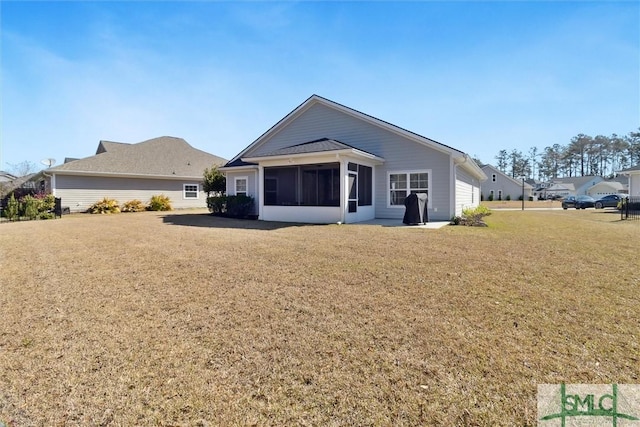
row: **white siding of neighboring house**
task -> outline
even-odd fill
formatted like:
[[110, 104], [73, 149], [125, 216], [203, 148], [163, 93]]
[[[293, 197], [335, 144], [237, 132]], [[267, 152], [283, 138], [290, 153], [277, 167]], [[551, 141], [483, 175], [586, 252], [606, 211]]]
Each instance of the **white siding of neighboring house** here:
[[615, 182], [609, 182], [603, 181], [595, 185], [587, 190], [587, 194], [597, 200], [598, 199], [606, 195], [613, 194], [620, 194], [623, 188], [622, 184]]
[[[206, 207], [206, 194], [202, 190], [202, 184], [197, 179], [169, 180], [130, 178], [113, 178], [59, 175], [57, 173], [52, 181], [54, 195], [62, 199], [62, 205], [70, 208], [70, 212], [84, 212], [93, 204], [105, 197], [117, 200], [121, 205], [128, 201], [137, 199], [147, 204], [152, 196], [161, 194], [169, 197], [173, 208], [177, 209], [188, 208], [199, 208]], [[197, 199], [184, 199], [183, 184], [197, 184], [200, 191]]]
[[456, 186], [455, 211], [455, 215], [459, 216], [464, 208], [479, 206], [480, 197], [479, 196], [480, 192], [478, 180], [474, 179], [458, 168], [456, 175], [455, 188]]
[[634, 174], [629, 176], [629, 195], [632, 196], [640, 196], [640, 174]]
[[[385, 159], [385, 164], [374, 167], [374, 179], [376, 191], [374, 198], [376, 218], [402, 219], [404, 214], [404, 206], [388, 207], [387, 184], [388, 171], [425, 170], [430, 171], [429, 214], [432, 220], [448, 220], [452, 216], [450, 158], [448, 154], [410, 140], [345, 113], [320, 104], [313, 104], [312, 106], [260, 145], [244, 153], [242, 157], [256, 157], [283, 148], [323, 138], [331, 138]], [[232, 174], [227, 172], [227, 182]]]

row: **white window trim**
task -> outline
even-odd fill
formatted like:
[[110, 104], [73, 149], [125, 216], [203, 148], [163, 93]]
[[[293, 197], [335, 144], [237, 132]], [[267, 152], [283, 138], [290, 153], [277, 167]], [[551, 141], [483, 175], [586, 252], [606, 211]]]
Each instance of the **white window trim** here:
[[[432, 206], [432, 169], [417, 169], [415, 170], [395, 170], [387, 171], [385, 186], [386, 195], [387, 203], [387, 208], [402, 209], [406, 207], [403, 205], [392, 205], [391, 202], [390, 175], [403, 174], [410, 175], [408, 174], [424, 173], [428, 173], [428, 186], [427, 188], [429, 196], [427, 205], [430, 209]], [[407, 178], [407, 184], [410, 185], [410, 180], [408, 175]], [[407, 191], [410, 192], [411, 188], [407, 188]]]
[[249, 195], [249, 180], [248, 176], [236, 176], [238, 177], [234, 177], [234, 186], [233, 191], [234, 189], [234, 195], [238, 195], [237, 187], [238, 181], [243, 180], [246, 182], [246, 191], [242, 192], [243, 194], [247, 196]]
[[[200, 191], [200, 185], [197, 183], [184, 183], [183, 186], [183, 200], [195, 200], [199, 199]], [[187, 186], [195, 186], [196, 188], [196, 197], [186, 197], [187, 190], [186, 189]]]

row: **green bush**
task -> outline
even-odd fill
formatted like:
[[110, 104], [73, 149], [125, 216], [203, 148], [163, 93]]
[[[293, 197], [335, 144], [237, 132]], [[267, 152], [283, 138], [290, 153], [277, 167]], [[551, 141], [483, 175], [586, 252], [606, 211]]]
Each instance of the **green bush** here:
[[488, 197], [488, 201], [492, 201], [494, 200], [494, 196], [493, 193], [490, 193]]
[[220, 214], [225, 212], [227, 196], [212, 196], [207, 198], [207, 206], [209, 210], [212, 214]]
[[25, 195], [21, 200], [21, 207], [22, 215], [30, 220], [35, 220], [38, 216], [39, 211], [40, 201], [31, 195]]
[[510, 201], [511, 200], [511, 196], [509, 195], [507, 195], [505, 199], [506, 201]]
[[35, 195], [35, 198], [39, 200], [38, 209], [38, 219], [51, 219], [55, 217], [53, 211], [55, 207], [55, 196], [52, 194], [48, 194], [40, 193]]
[[237, 218], [244, 218], [250, 215], [253, 211], [254, 201], [253, 197], [244, 195], [231, 195], [227, 196], [215, 196], [207, 198], [207, 206], [210, 212], [215, 215], [220, 215]]
[[15, 199], [14, 193], [12, 193], [8, 201], [6, 209], [4, 210], [4, 214], [7, 219], [11, 221], [15, 221], [15, 220], [19, 219], [19, 209], [20, 209], [18, 200]]
[[121, 208], [121, 212], [138, 212], [145, 211], [146, 207], [140, 200], [134, 199], [135, 200], [128, 201], [123, 204]]
[[111, 199], [104, 197], [103, 200], [99, 201], [95, 203], [89, 207], [88, 212], [94, 214], [104, 214], [119, 213], [120, 209], [119, 204], [117, 200]]
[[161, 194], [162, 195], [155, 195], [151, 197], [150, 202], [147, 209], [153, 211], [170, 211], [173, 209], [171, 205], [170, 199], [166, 196]]
[[463, 209], [461, 216], [454, 216], [451, 220], [451, 225], [483, 226], [487, 224], [483, 221], [483, 217], [491, 215], [490, 209], [483, 205], [480, 205], [474, 208], [467, 208]]

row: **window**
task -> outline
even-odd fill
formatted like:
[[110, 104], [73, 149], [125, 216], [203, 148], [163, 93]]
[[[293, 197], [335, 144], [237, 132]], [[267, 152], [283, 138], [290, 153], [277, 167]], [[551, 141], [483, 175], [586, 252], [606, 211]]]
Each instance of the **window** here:
[[492, 174], [492, 182], [496, 182], [496, 174]]
[[338, 162], [325, 164], [305, 165], [289, 167], [272, 167], [264, 169], [264, 193], [265, 205], [280, 206], [340, 206], [340, 166]]
[[197, 184], [184, 184], [183, 187], [183, 198], [186, 199], [198, 199], [199, 197], [199, 185]]
[[247, 196], [248, 194], [248, 177], [236, 177], [235, 180], [235, 195], [242, 195]]
[[428, 193], [430, 177], [430, 171], [411, 171], [407, 172], [392, 172], [388, 174], [389, 204], [391, 206], [404, 206], [404, 200], [409, 194], [416, 193]]

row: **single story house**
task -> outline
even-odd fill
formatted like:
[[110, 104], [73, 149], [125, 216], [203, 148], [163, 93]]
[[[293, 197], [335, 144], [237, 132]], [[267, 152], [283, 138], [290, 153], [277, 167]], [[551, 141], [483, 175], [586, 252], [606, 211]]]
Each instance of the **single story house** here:
[[600, 176], [583, 176], [579, 177], [572, 177], [552, 178], [552, 186], [547, 189], [547, 193], [548, 195], [555, 184], [560, 188], [564, 188], [569, 190], [551, 192], [552, 194], [565, 197], [571, 195], [575, 196], [580, 195], [587, 195], [589, 189], [600, 182], [604, 181], [604, 178]]
[[57, 197], [62, 198], [62, 204], [69, 207], [71, 212], [79, 212], [87, 210], [89, 206], [105, 197], [116, 200], [121, 203], [137, 199], [146, 204], [152, 196], [162, 194], [169, 197], [174, 208], [206, 207], [206, 196], [202, 189], [202, 184], [204, 169], [216, 165], [220, 166], [226, 163], [225, 159], [194, 148], [181, 138], [164, 136], [134, 144], [106, 141], [100, 141], [95, 155], [80, 159], [73, 159], [61, 165], [43, 170], [47, 189]]
[[618, 172], [621, 174], [627, 176], [629, 180], [628, 187], [629, 192], [628, 192], [630, 196], [640, 196], [640, 165], [635, 166]]
[[498, 169], [488, 164], [481, 167], [488, 179], [481, 184], [481, 192], [483, 200], [505, 200], [508, 198], [512, 200], [521, 200], [523, 196], [526, 201], [533, 196], [533, 187], [525, 181], [515, 179], [507, 175]]
[[233, 158], [221, 169], [226, 175], [227, 195], [249, 195], [254, 198], [255, 212], [261, 220], [315, 223], [353, 223], [378, 218], [402, 220], [405, 211], [404, 200], [411, 193], [428, 193], [428, 216], [432, 220], [449, 220], [452, 216], [461, 214], [462, 208], [478, 206], [480, 199], [480, 183], [487, 177], [470, 156], [456, 149], [317, 95], [312, 95]]
[[597, 200], [602, 197], [612, 194], [620, 194], [626, 191], [623, 184], [620, 181], [606, 180], [598, 183], [587, 190], [587, 194]]
[[575, 195], [576, 191], [573, 183], [561, 183], [553, 182], [544, 190], [545, 196], [544, 198], [555, 198], [559, 197], [564, 198], [568, 196]]

